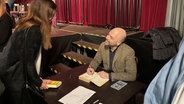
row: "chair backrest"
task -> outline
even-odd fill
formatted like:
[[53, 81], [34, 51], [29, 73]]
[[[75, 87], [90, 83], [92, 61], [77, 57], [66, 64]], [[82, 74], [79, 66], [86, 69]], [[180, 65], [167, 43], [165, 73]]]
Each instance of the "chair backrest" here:
[[158, 60], [164, 60], [170, 58], [171, 58], [176, 55], [177, 51], [178, 51], [178, 47], [181, 40], [181, 36], [180, 36], [178, 31], [175, 28], [171, 27], [158, 27], [151, 29], [146, 33], [146, 37], [152, 38], [151, 39], [153, 43], [153, 59]]

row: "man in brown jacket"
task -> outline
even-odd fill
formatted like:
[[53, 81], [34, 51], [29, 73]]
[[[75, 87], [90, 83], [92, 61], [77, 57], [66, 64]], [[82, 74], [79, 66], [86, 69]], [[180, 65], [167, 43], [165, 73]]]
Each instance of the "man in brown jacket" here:
[[126, 32], [124, 29], [120, 28], [113, 28], [106, 37], [106, 41], [101, 43], [101, 44], [94, 58], [91, 62], [88, 69], [87, 68], [87, 73], [90, 75], [92, 75], [100, 64], [103, 62], [103, 66], [105, 70], [106, 71], [101, 71], [97, 73], [103, 78], [107, 78], [111, 80], [111, 81], [120, 80], [128, 81], [132, 81], [136, 80], [137, 69], [136, 64], [135, 57], [135, 53], [133, 49], [126, 44], [125, 45], [124, 41], [126, 37]]

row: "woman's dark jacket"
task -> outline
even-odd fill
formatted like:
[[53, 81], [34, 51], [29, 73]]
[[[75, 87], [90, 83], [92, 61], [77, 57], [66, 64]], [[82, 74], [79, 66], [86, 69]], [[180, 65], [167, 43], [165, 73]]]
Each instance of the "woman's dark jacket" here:
[[[39, 87], [41, 86], [42, 82], [36, 71], [35, 65], [35, 61], [37, 56], [38, 55], [42, 40], [41, 35], [40, 28], [37, 26], [32, 26], [28, 31], [28, 33], [26, 39], [26, 51], [25, 48], [25, 34], [26, 34], [25, 30], [23, 31], [13, 33], [11, 37], [10, 36], [10, 41], [8, 41], [7, 46], [9, 46], [9, 48], [7, 51], [7, 60], [4, 62], [0, 64], [2, 64], [6, 65], [4, 69], [5, 70], [5, 74], [3, 75], [2, 80], [4, 82], [6, 89], [16, 91], [21, 91], [25, 86], [25, 81], [23, 65], [23, 59], [24, 61], [25, 57], [27, 58], [26, 60], [27, 66], [26, 64], [27, 75], [29, 82], [33, 83]], [[24, 50], [26, 54], [24, 57]]]
[[10, 15], [6, 12], [6, 13], [3, 14], [0, 18], [0, 52], [1, 52], [3, 48], [6, 44], [8, 40], [12, 33], [12, 29], [14, 24], [14, 22]]

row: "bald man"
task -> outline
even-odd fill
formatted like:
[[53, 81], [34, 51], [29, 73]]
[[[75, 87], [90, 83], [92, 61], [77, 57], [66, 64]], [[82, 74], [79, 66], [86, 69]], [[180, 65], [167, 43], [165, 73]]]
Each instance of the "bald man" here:
[[101, 43], [101, 44], [94, 58], [91, 62], [88, 69], [87, 68], [87, 73], [90, 75], [92, 75], [100, 64], [103, 62], [103, 65], [104, 71], [99, 71], [98, 73], [102, 78], [106, 78], [111, 80], [112, 81], [120, 80], [127, 81], [135, 81], [136, 79], [137, 69], [136, 67], [135, 54], [134, 50], [126, 44], [125, 45], [124, 41], [126, 38], [126, 32], [124, 29], [120, 28], [113, 28], [106, 37], [106, 41]]

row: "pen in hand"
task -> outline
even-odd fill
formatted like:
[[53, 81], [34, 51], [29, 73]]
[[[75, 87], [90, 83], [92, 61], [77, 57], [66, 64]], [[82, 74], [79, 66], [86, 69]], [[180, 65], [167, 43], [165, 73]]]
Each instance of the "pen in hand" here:
[[87, 70], [87, 72], [89, 75], [93, 75], [94, 73], [94, 69], [93, 68], [89, 66]]

